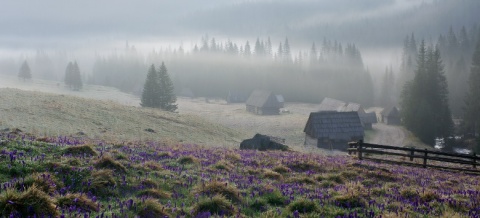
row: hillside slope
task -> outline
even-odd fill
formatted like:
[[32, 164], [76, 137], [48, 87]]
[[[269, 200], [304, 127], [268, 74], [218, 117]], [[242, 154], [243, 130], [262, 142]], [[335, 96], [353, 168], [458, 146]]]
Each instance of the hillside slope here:
[[241, 139], [245, 137], [243, 133], [215, 124], [206, 121], [196, 116], [190, 115], [182, 115], [164, 112], [156, 109], [141, 108], [121, 105], [113, 102], [101, 101], [63, 95], [58, 95], [34, 92], [8, 88], [1, 88], [0, 93], [0, 128], [17, 128], [38, 135], [50, 136], [69, 135], [97, 139], [121, 141], [144, 140], [153, 140], [214, 145], [236, 145]]

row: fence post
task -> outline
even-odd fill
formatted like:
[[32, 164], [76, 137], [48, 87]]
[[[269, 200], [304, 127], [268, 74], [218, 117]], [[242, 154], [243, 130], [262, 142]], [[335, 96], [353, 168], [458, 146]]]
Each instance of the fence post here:
[[362, 147], [363, 143], [363, 140], [359, 140], [358, 143], [357, 149], [358, 153], [358, 159], [361, 160], [362, 160], [362, 151], [363, 147], [362, 149], [363, 145]]
[[413, 161], [414, 157], [413, 159], [414, 151], [414, 147], [412, 146], [413, 147], [409, 147], [411, 148], [410, 153], [410, 161]]
[[476, 168], [476, 159], [477, 157], [475, 151], [473, 154], [473, 168]]
[[427, 162], [428, 151], [429, 150], [425, 149], [424, 159], [423, 163], [423, 167], [426, 168]]

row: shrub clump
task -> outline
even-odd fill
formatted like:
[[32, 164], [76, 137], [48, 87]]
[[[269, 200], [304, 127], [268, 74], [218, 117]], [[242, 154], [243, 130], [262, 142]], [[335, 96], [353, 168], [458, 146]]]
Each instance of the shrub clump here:
[[242, 202], [242, 198], [241, 198], [239, 190], [235, 187], [219, 181], [212, 181], [207, 184], [202, 184], [196, 187], [194, 193], [199, 194], [221, 195], [234, 202]]
[[165, 206], [164, 206], [157, 201], [159, 200], [148, 198], [150, 199], [145, 199], [145, 200], [138, 203], [137, 214], [140, 217], [151, 218], [164, 217], [168, 217], [171, 215], [165, 210]]
[[121, 171], [122, 172], [126, 172], [126, 167], [122, 164], [115, 160], [110, 156], [102, 156], [95, 164], [96, 167], [99, 168], [104, 168]]
[[85, 155], [93, 156], [97, 155], [97, 153], [93, 148], [92, 146], [88, 145], [79, 145], [75, 146], [66, 147], [63, 153], [67, 155], [74, 155], [74, 156], [78, 155], [82, 155], [87, 154]]
[[218, 215], [224, 215], [231, 216], [235, 213], [236, 209], [233, 205], [230, 200], [228, 200], [225, 196], [221, 195], [216, 195], [211, 198], [204, 198], [194, 205], [192, 210], [194, 211], [195, 217], [201, 217], [200, 215], [205, 213], [209, 213], [211, 215], [215, 214]]
[[87, 197], [88, 196], [84, 194], [74, 193], [66, 193], [68, 194], [57, 197], [57, 203], [60, 208], [67, 208], [73, 206], [77, 208], [79, 208], [85, 212], [89, 212], [94, 211], [98, 212], [100, 210], [99, 209], [96, 203], [92, 200]]

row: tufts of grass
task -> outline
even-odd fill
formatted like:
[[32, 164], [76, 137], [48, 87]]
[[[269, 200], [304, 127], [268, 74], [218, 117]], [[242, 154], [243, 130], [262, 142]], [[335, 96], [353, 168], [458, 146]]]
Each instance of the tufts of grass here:
[[178, 163], [184, 165], [197, 163], [198, 161], [199, 160], [195, 157], [191, 156], [183, 156], [178, 159]]
[[111, 170], [97, 170], [99, 171], [95, 171], [91, 174], [90, 178], [87, 183], [90, 184], [85, 188], [100, 197], [107, 197], [110, 195], [115, 195], [115, 193], [111, 188], [115, 186], [116, 182], [113, 176], [113, 171]]
[[242, 202], [243, 200], [240, 194], [240, 191], [235, 187], [226, 183], [218, 181], [212, 181], [205, 185], [205, 184], [198, 185], [195, 189], [194, 193], [198, 194], [221, 195], [234, 202], [239, 203], [237, 202]]
[[322, 181], [319, 185], [321, 186], [319, 187], [326, 188], [331, 188], [335, 186], [335, 183], [331, 181], [327, 180], [324, 180], [326, 181]]
[[55, 201], [47, 194], [39, 189], [34, 185], [33, 185], [26, 190], [27, 191], [21, 192], [13, 189], [9, 189], [3, 192], [0, 196], [0, 207], [1, 213], [5, 216], [12, 215], [16, 214], [24, 217], [36, 215], [37, 216], [41, 215], [48, 216], [54, 216], [58, 215], [58, 211], [56, 210]]
[[290, 172], [291, 170], [287, 167], [283, 165], [277, 165], [279, 166], [275, 166], [272, 170], [278, 173], [282, 173], [281, 174]]
[[326, 179], [330, 181], [334, 182], [338, 184], [344, 184], [345, 182], [345, 180], [341, 175], [337, 174], [331, 174], [327, 176]]
[[255, 199], [249, 206], [249, 208], [255, 211], [263, 212], [267, 210], [268, 206], [268, 202], [264, 199], [260, 198], [261, 199]]
[[229, 152], [225, 154], [225, 159], [229, 160], [233, 162], [237, 162], [241, 160], [241, 158], [240, 154], [233, 152]]
[[147, 197], [159, 199], [170, 199], [171, 197], [171, 193], [166, 192], [158, 189], [146, 189], [139, 191], [137, 194], [138, 197]]
[[63, 184], [59, 181], [52, 175], [49, 173], [34, 173], [26, 178], [23, 183], [22, 185], [26, 187], [30, 187], [34, 185], [39, 189], [44, 192], [48, 194], [52, 194], [53, 195], [56, 191], [57, 189], [63, 187]]
[[205, 213], [206, 212], [211, 214], [222, 215], [233, 216], [231, 215], [235, 214], [236, 209], [233, 205], [231, 201], [224, 196], [222, 195], [216, 195], [210, 198], [204, 198], [194, 205], [192, 210], [194, 213], [196, 218], [197, 217], [202, 217], [201, 215]]
[[335, 195], [334, 199], [338, 204], [339, 207], [346, 208], [350, 208], [363, 207], [365, 204], [364, 200], [359, 194], [355, 193], [350, 193], [342, 195], [336, 196]]
[[303, 199], [299, 199], [294, 201], [288, 205], [287, 210], [293, 213], [293, 212], [298, 211], [298, 212], [303, 214], [308, 213], [318, 212], [320, 210], [318, 205], [314, 202], [310, 200]]
[[289, 183], [293, 183], [308, 184], [316, 184], [316, 181], [310, 177], [303, 175], [305, 176], [293, 177], [288, 180]]
[[283, 180], [283, 177], [280, 173], [273, 171], [269, 169], [264, 169], [263, 172], [264, 177], [267, 178], [275, 180]]
[[63, 153], [67, 155], [73, 155], [75, 156], [80, 155], [84, 155], [93, 156], [97, 155], [97, 153], [93, 148], [91, 145], [79, 145], [75, 146], [71, 146], [64, 149]]
[[145, 200], [138, 203], [137, 214], [140, 217], [150, 218], [165, 217], [169, 217], [170, 215], [162, 204], [155, 199], [154, 199], [149, 198]]
[[99, 209], [96, 203], [92, 200], [88, 198], [86, 194], [72, 193], [68, 193], [65, 195], [59, 196], [55, 199], [57, 199], [57, 205], [61, 208], [67, 208], [71, 206], [75, 206], [76, 208], [80, 208], [84, 211], [89, 212], [94, 211], [98, 212], [100, 210]]
[[309, 170], [317, 172], [324, 172], [324, 169], [316, 162], [308, 160], [309, 161], [295, 161], [288, 164], [287, 165], [290, 169], [296, 172], [304, 172]]
[[154, 189], [158, 188], [158, 183], [155, 181], [151, 179], [145, 179], [141, 181], [140, 180], [140, 185], [144, 187], [145, 188], [154, 188]]
[[276, 191], [269, 192], [265, 194], [262, 196], [266, 201], [269, 204], [273, 206], [281, 206], [285, 205], [286, 197], [282, 195], [282, 193], [278, 190], [274, 190]]
[[216, 169], [222, 170], [226, 170], [229, 171], [233, 169], [235, 167], [232, 164], [225, 160], [221, 160], [217, 162], [213, 167]]
[[395, 182], [397, 179], [392, 173], [383, 171], [372, 171], [365, 174], [365, 178], [368, 178], [373, 179], [379, 182]]
[[441, 199], [441, 197], [436, 193], [430, 190], [428, 190], [420, 194], [420, 199], [424, 202], [430, 202], [432, 201]]
[[144, 166], [150, 170], [157, 171], [163, 170], [163, 169], [162, 165], [157, 162], [153, 161], [146, 161], [144, 164]]
[[345, 170], [347, 171], [343, 171], [340, 173], [340, 177], [341, 176], [346, 179], [348, 180], [352, 180], [356, 178], [358, 175], [358, 173], [352, 170]]
[[106, 155], [104, 156], [103, 156], [96, 161], [95, 166], [98, 168], [104, 168], [118, 171], [122, 172], [126, 172], [126, 168], [124, 165], [117, 161], [112, 158], [111, 156]]
[[401, 190], [400, 193], [401, 196], [407, 199], [413, 199], [419, 197], [419, 193], [415, 190], [411, 188], [405, 188]]

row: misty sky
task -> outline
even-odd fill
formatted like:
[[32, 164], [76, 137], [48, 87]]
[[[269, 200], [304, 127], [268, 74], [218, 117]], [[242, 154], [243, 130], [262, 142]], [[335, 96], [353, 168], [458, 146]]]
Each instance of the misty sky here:
[[[181, 0], [169, 1], [147, 0], [138, 1], [120, 0], [94, 0], [78, 1], [68, 0], [64, 1], [50, 0], [35, 1], [24, 0], [2, 1], [0, 8], [0, 48], [5, 49], [38, 49], [64, 47], [82, 47], [86, 44], [102, 43], [114, 41], [151, 41], [160, 40], [171, 41], [175, 40], [180, 41], [197, 40], [204, 34], [216, 35], [229, 38], [242, 37], [264, 37], [269, 36], [282, 38], [290, 32], [314, 25], [329, 25], [334, 26], [356, 21], [360, 19], [373, 19], [397, 13], [419, 5], [423, 1], [377, 0], [356, 1], [348, 0], [331, 1], [285, 0], [272, 1], [210, 0]], [[243, 16], [229, 17], [228, 12], [237, 13]], [[237, 25], [243, 27], [235, 30], [229, 26]], [[229, 21], [228, 26], [218, 20]], [[259, 18], [255, 20], [247, 20], [248, 17]]]

